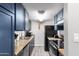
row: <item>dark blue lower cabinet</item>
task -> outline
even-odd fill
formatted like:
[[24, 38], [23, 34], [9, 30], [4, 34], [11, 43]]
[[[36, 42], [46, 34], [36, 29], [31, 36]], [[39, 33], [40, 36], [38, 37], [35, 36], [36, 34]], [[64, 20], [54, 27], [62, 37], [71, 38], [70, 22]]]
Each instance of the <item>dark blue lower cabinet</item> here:
[[31, 55], [33, 51], [34, 45], [34, 38], [33, 38], [29, 45], [29, 55]]
[[23, 55], [24, 56], [29, 56], [29, 44], [24, 48]]

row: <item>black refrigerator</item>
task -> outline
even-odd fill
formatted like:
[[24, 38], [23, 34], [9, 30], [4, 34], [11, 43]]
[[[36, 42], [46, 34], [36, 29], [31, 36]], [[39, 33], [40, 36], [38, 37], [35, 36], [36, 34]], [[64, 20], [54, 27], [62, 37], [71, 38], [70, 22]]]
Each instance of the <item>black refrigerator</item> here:
[[54, 36], [56, 32], [54, 29], [54, 26], [52, 25], [46, 25], [45, 28], [45, 40], [44, 49], [45, 51], [49, 51], [48, 44], [48, 40], [49, 42], [48, 37], [54, 37]]

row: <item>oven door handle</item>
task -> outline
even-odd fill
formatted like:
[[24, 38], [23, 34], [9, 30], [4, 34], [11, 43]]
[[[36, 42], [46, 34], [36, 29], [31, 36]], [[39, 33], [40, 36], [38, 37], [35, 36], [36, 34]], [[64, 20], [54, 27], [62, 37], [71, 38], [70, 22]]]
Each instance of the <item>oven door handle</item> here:
[[58, 48], [54, 45], [52, 46], [56, 49]]

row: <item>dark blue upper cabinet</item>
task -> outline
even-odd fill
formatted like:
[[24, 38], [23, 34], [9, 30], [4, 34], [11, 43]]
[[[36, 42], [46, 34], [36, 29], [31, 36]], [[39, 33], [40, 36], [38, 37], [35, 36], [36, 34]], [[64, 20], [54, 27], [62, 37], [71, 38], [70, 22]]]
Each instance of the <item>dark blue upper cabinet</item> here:
[[15, 30], [18, 31], [24, 31], [25, 29], [25, 17], [24, 10], [25, 12], [23, 5], [21, 4], [16, 4], [16, 10], [15, 14], [16, 12], [15, 18], [16, 16], [15, 25]]
[[14, 14], [5, 9], [6, 6], [7, 8], [6, 4], [5, 7], [1, 7], [1, 4], [0, 6], [0, 56], [8, 56], [13, 55], [13, 44], [14, 40], [13, 42], [14, 36], [13, 38], [14, 34], [13, 36], [14, 30]]
[[0, 7], [2, 7], [12, 13], [14, 13], [15, 9], [14, 8], [14, 3], [0, 3]]

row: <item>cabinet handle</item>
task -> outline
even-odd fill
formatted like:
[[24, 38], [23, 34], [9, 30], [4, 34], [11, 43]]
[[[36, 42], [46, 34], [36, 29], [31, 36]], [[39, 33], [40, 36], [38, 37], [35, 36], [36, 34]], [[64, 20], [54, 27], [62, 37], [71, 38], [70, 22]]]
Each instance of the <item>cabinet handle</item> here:
[[57, 49], [54, 45], [53, 47], [56, 49]]

